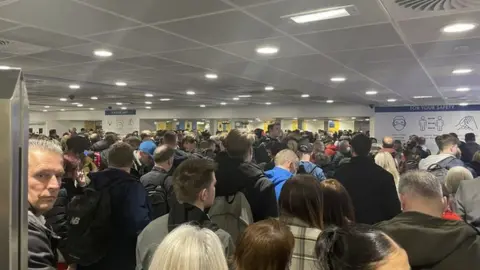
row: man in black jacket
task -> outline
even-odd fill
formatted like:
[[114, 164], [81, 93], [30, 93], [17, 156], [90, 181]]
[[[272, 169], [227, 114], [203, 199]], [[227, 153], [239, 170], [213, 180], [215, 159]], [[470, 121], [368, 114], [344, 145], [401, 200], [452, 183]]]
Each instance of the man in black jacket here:
[[351, 144], [352, 150], [352, 157], [350, 162], [340, 167], [336, 172], [334, 178], [340, 181], [344, 186], [351, 196], [355, 211], [356, 223], [373, 224], [390, 219], [400, 213], [400, 205], [393, 177], [390, 173], [374, 163], [372, 159], [368, 157], [371, 147], [371, 143], [369, 138], [361, 133], [353, 137]]
[[62, 151], [60, 147], [51, 141], [41, 140], [30, 140], [28, 158], [29, 165], [28, 172], [28, 200], [29, 204], [28, 217], [28, 269], [56, 270], [58, 237], [45, 223], [45, 219], [42, 215], [52, 208], [59, 193], [61, 180], [64, 173]]
[[243, 134], [238, 130], [234, 129], [230, 131], [225, 140], [225, 145], [226, 151], [222, 152], [217, 155], [215, 160], [218, 164], [218, 168], [215, 174], [217, 179], [216, 192], [216, 196], [228, 196], [236, 194], [238, 192], [243, 192], [249, 203], [252, 211], [253, 218], [255, 222], [269, 218], [278, 216], [278, 209], [274, 186], [272, 182], [266, 177], [261, 169], [255, 164], [251, 162], [252, 156], [252, 142], [248, 139], [247, 134]]
[[474, 154], [478, 151], [480, 151], [480, 145], [476, 142], [476, 138], [474, 133], [467, 133], [465, 136], [465, 143], [460, 146], [461, 154], [462, 152], [461, 159], [464, 163], [469, 164], [472, 162]]

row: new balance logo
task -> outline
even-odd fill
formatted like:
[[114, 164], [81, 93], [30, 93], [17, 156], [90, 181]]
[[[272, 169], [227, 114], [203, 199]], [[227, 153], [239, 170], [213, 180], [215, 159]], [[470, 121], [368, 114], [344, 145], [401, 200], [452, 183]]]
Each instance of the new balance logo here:
[[80, 218], [79, 217], [75, 217], [71, 219], [70, 222], [72, 225], [78, 225], [80, 221]]

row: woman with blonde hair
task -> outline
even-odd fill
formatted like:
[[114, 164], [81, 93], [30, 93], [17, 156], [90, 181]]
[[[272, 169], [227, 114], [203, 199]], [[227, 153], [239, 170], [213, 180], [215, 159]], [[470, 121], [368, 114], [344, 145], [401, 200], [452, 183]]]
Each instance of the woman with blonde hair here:
[[464, 167], [460, 166], [456, 166], [456, 167], [451, 168], [448, 172], [445, 178], [445, 184], [447, 189], [450, 194], [455, 195], [459, 186], [461, 181], [466, 180], [470, 180], [474, 179], [472, 174], [469, 170]]
[[228, 268], [222, 246], [218, 237], [212, 230], [189, 225], [182, 225], [177, 228], [168, 234], [158, 247], [154, 254], [149, 270], [228, 270]]
[[375, 163], [387, 171], [392, 174], [393, 178], [394, 178], [395, 184], [398, 188], [398, 185], [400, 177], [399, 171], [398, 171], [396, 166], [395, 161], [392, 156], [389, 152], [380, 152], [375, 155]]

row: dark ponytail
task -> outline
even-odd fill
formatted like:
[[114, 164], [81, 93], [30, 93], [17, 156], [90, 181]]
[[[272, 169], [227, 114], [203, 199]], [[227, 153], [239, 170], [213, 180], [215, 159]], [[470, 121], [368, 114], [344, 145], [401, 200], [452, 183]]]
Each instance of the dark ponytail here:
[[366, 225], [357, 225], [344, 228], [334, 227], [329, 227], [320, 234], [317, 240], [315, 251], [318, 258], [317, 262], [320, 270], [367, 270], [371, 269], [372, 264], [383, 260], [392, 252], [396, 249], [395, 243], [380, 231]]

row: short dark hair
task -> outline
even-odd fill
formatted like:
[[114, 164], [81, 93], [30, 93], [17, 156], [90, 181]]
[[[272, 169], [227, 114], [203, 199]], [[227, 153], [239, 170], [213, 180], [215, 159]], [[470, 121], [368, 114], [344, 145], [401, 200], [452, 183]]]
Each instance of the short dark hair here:
[[323, 213], [323, 221], [326, 226], [330, 225], [334, 225], [340, 227], [347, 227], [355, 222], [355, 218], [353, 204], [348, 192], [340, 182], [334, 179], [328, 179], [320, 182], [320, 188], [322, 192], [324, 201], [323, 204], [324, 208]]
[[82, 136], [75, 136], [68, 138], [66, 142], [67, 150], [70, 152], [77, 154], [81, 154], [86, 150], [90, 148], [90, 143], [88, 139]]
[[277, 123], [269, 124], [268, 127], [268, 131], [274, 130], [273, 129], [276, 125], [280, 126], [280, 123], [276, 122]]
[[172, 131], [167, 131], [163, 136], [163, 143], [171, 145], [176, 144], [178, 139], [176, 133]]
[[455, 137], [449, 134], [442, 134], [438, 139], [437, 144], [440, 150], [442, 150], [450, 146], [457, 145], [458, 141], [459, 140]]
[[132, 135], [132, 136], [127, 137], [124, 141], [126, 143], [130, 145], [134, 150], [138, 149], [141, 143], [141, 142], [140, 138], [137, 137]]
[[182, 146], [185, 143], [194, 144], [196, 143], [196, 139], [192, 136], [185, 136], [182, 142]]
[[367, 157], [371, 149], [371, 143], [372, 145], [370, 138], [365, 135], [361, 133], [354, 136], [351, 143], [351, 146], [356, 155], [364, 157]]
[[419, 137], [418, 139], [418, 143], [419, 145], [423, 145], [427, 142], [426, 141], [425, 137]]
[[112, 145], [116, 143], [118, 139], [117, 135], [113, 133], [110, 133], [105, 135], [105, 139], [104, 140], [109, 144], [107, 145]]
[[155, 163], [162, 163], [167, 161], [174, 156], [175, 151], [173, 147], [166, 145], [162, 145], [164, 146], [157, 147], [154, 152], [154, 156], [153, 156]]
[[469, 133], [465, 134], [465, 141], [468, 142], [472, 142], [473, 140], [473, 143], [476, 139], [475, 134], [473, 133]]
[[285, 182], [280, 194], [279, 201], [279, 206], [281, 215], [281, 219], [286, 219], [296, 217], [314, 228], [323, 229], [323, 196], [320, 187], [320, 183], [314, 176], [305, 174], [300, 174], [295, 176], [291, 179]]
[[206, 159], [187, 159], [186, 161], [182, 162], [173, 175], [173, 184], [174, 192], [178, 201], [183, 202], [191, 203], [196, 201], [199, 192], [209, 187], [213, 180], [213, 174], [216, 169], [216, 164], [212, 160]]
[[232, 129], [228, 134], [225, 139], [225, 143], [224, 143], [226, 150], [230, 156], [240, 158], [244, 158], [250, 150], [252, 146], [252, 141], [248, 139], [248, 134], [240, 132], [238, 129]]
[[107, 158], [109, 166], [110, 167], [116, 168], [120, 168], [131, 167], [134, 159], [133, 148], [128, 144], [124, 142], [118, 142], [114, 144], [108, 149], [108, 151]]

